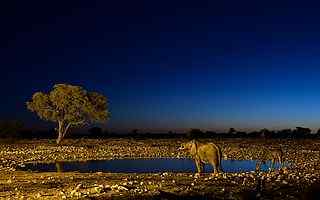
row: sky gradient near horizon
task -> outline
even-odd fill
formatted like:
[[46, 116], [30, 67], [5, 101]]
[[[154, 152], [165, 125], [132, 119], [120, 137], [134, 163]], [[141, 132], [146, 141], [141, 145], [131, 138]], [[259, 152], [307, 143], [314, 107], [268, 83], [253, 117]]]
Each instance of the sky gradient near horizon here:
[[185, 130], [191, 128], [222, 130], [232, 127], [246, 130], [266, 128], [277, 129], [303, 126], [315, 129], [320, 128], [320, 3], [303, 1], [188, 1], [120, 1], [13, 1], [0, 2], [1, 29], [0, 38], [0, 65], [2, 70], [0, 82], [2, 94], [0, 102], [0, 119], [19, 119], [30, 125], [41, 126], [45, 123], [26, 110], [25, 103], [37, 91], [49, 91], [55, 83], [69, 83], [83, 86], [87, 89], [101, 92], [109, 98], [112, 116], [106, 127], [116, 130], [146, 129], [152, 131]]

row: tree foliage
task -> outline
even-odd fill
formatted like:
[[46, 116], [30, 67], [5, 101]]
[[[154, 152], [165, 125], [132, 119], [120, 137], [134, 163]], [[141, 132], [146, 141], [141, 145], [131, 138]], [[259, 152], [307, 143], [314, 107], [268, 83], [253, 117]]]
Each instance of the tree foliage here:
[[58, 123], [58, 128], [57, 130], [59, 135], [56, 143], [60, 143], [70, 127], [82, 126], [87, 124], [99, 122], [105, 122], [109, 118], [110, 114], [108, 111], [108, 105], [106, 97], [96, 92], [88, 92], [80, 86], [75, 86], [67, 84], [57, 84], [52, 88], [54, 89], [47, 94], [42, 92], [37, 92], [32, 96], [32, 100], [27, 103], [27, 108], [31, 111], [36, 113], [40, 118], [44, 120]]

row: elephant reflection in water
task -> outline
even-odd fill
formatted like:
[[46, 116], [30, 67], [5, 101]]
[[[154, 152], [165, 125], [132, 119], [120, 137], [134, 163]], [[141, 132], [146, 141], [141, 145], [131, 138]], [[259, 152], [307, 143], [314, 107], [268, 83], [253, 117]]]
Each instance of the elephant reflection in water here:
[[[64, 166], [63, 168], [64, 164], [62, 161], [56, 161], [55, 163], [56, 171], [59, 172], [64, 172]], [[86, 167], [87, 163], [87, 161], [83, 161], [78, 163], [79, 167], [83, 166], [81, 167]]]

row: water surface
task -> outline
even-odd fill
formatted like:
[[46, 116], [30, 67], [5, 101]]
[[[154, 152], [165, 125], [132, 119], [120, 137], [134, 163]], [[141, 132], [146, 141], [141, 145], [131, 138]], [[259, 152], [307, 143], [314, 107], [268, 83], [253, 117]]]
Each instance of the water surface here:
[[[124, 159], [104, 160], [82, 161], [62, 161], [54, 163], [28, 163], [23, 166], [18, 168], [18, 170], [45, 172], [101, 172], [124, 173], [148, 173], [171, 172], [196, 172], [196, 168], [193, 160], [189, 159], [161, 158], [155, 159]], [[254, 171], [256, 166], [257, 160], [222, 160], [222, 168], [224, 172], [241, 172]], [[268, 161], [261, 166], [261, 171], [269, 170], [272, 162]], [[212, 172], [213, 169], [211, 165], [207, 164], [204, 168], [205, 172]], [[276, 162], [275, 169], [280, 168], [280, 164]]]

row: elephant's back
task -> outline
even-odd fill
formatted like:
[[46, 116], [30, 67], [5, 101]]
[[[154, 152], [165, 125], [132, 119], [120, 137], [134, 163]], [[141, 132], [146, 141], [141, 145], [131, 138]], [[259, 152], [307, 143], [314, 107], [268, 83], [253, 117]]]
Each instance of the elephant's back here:
[[201, 157], [205, 160], [208, 158], [212, 157], [216, 157], [218, 153], [218, 150], [214, 144], [208, 143], [207, 144], [203, 144], [198, 147], [198, 153], [200, 156]]
[[210, 144], [212, 147], [213, 148], [217, 151], [221, 151], [220, 147], [214, 143], [207, 143]]
[[216, 148], [214, 144], [212, 143], [208, 143], [206, 144], [201, 144], [198, 148], [199, 150], [204, 151], [216, 151]]

